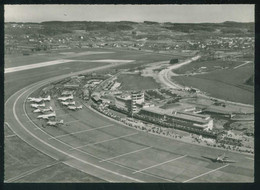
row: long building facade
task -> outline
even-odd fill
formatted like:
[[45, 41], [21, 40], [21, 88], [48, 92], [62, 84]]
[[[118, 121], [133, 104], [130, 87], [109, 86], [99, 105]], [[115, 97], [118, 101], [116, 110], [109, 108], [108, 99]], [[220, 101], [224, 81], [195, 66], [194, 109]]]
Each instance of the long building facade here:
[[144, 108], [138, 113], [141, 115], [149, 117], [163, 121], [170, 122], [168, 123], [173, 123], [187, 127], [194, 128], [201, 130], [212, 130], [213, 126], [213, 119], [208, 115], [197, 114], [182, 112], [177, 112], [177, 111], [170, 113], [167, 111], [163, 109], [157, 108], [156, 109], [152, 108]]

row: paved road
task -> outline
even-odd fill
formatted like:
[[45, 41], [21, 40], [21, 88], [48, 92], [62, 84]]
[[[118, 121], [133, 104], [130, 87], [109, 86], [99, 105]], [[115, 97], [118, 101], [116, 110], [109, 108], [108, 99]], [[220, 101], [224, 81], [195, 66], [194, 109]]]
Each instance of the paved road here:
[[158, 75], [160, 81], [165, 85], [170, 88], [182, 88], [182, 86], [177, 84], [173, 82], [172, 81], [170, 77], [170, 74], [172, 74], [171, 70], [176, 69], [184, 65], [191, 63], [191, 62], [199, 59], [200, 57], [201, 56], [197, 56], [193, 57], [180, 63], [176, 64], [173, 65], [168, 67], [168, 68], [161, 70]]
[[[172, 72], [173, 69], [176, 69], [182, 66], [190, 63], [199, 59], [201, 57], [199, 56], [195, 56], [181, 63], [170, 66], [167, 68], [160, 71], [158, 75], [160, 82], [162, 83], [169, 88], [180, 89], [184, 87], [180, 85], [175, 83], [172, 81], [171, 76], [177, 75]], [[252, 108], [254, 107], [253, 105], [236, 102], [229, 101], [213, 97], [203, 94], [198, 94], [198, 96], [210, 99], [212, 99], [212, 98], [219, 101], [241, 106], [252, 107]], [[239, 67], [244, 65], [248, 63], [246, 63], [239, 66]]]

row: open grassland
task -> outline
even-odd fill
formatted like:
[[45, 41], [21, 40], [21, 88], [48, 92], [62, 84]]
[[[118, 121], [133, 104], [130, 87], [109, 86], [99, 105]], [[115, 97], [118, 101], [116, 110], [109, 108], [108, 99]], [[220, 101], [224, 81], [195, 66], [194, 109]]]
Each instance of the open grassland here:
[[57, 183], [58, 182], [68, 182], [73, 183], [82, 182], [80, 183], [106, 182], [103, 180], [98, 178], [82, 172], [67, 165], [62, 163], [57, 163], [50, 167], [43, 168], [42, 170], [36, 172], [31, 175], [26, 176], [16, 181], [18, 182], [22, 182], [24, 183], [29, 182], [33, 182], [37, 183], [46, 182], [52, 183], [53, 182]]
[[66, 63], [52, 66], [44, 67], [28, 70], [5, 74], [5, 99], [7, 99], [10, 95], [14, 93], [23, 87], [38, 81], [44, 80], [44, 79], [64, 74], [83, 70], [105, 65], [109, 63], [97, 63], [77, 62], [68, 62], [70, 63]]
[[62, 163], [62, 161], [56, 161], [35, 149], [30, 146], [13, 133], [6, 125], [5, 127], [5, 174], [4, 178], [6, 182], [104, 182], [103, 180], [82, 172]]
[[233, 68], [244, 63], [244, 61], [224, 61], [220, 60], [204, 61], [199, 60], [194, 62], [193, 62], [190, 64], [182, 65], [184, 66], [172, 71], [178, 74], [185, 74], [185, 73], [190, 71], [191, 72], [196, 72], [199, 68], [203, 67], [207, 67], [203, 70], [203, 72], [207, 72], [216, 70], [217, 68], [215, 67], [226, 67]]
[[81, 49], [73, 49], [65, 50], [53, 51], [49, 53], [46, 52], [24, 56], [20, 54], [14, 55], [5, 55], [5, 68], [20, 66], [25, 65], [38, 63], [47, 61], [51, 61], [59, 59], [85, 60], [93, 60], [106, 59], [129, 60], [137, 60], [148, 61], [153, 62], [163, 60], [170, 60], [172, 57], [172, 55], [166, 54], [151, 53], [133, 50], [112, 49], [98, 48], [99, 49], [93, 48], [83, 48]]
[[231, 69], [216, 71], [211, 73], [199, 75], [189, 76], [180, 76], [172, 77], [172, 80], [184, 86], [191, 86], [199, 89], [210, 94], [211, 96], [222, 99], [237, 102], [249, 104], [254, 104], [254, 86], [249, 86], [244, 84], [247, 79], [254, 73], [254, 69], [251, 65], [247, 65], [249, 66], [240, 67], [236, 69]]
[[155, 89], [160, 87], [161, 86], [157, 83], [155, 81], [152, 77], [143, 77], [139, 75], [141, 74], [121, 74], [120, 76], [119, 74], [117, 81], [121, 83], [121, 89], [124, 90], [138, 90], [151, 89]]
[[[37, 53], [25, 56], [24, 56], [20, 54], [9, 55], [5, 55], [5, 68], [14, 67], [25, 65], [32, 64], [60, 59], [73, 58], [84, 56], [84, 57], [93, 56], [93, 54], [97, 53], [99, 54], [96, 56], [101, 55], [99, 52], [108, 52], [113, 53], [113, 51], [106, 50], [100, 49], [87, 49], [83, 48], [85, 49], [73, 49], [63, 50], [48, 52]], [[81, 58], [76, 58], [79, 59]]]
[[[132, 51], [113, 49], [95, 49], [90, 48], [88, 49], [71, 49], [66, 51], [70, 52], [74, 52], [80, 53], [88, 51], [96, 51], [111, 52], [115, 52], [115, 53], [88, 55], [89, 56], [84, 55], [76, 57], [70, 58], [73, 60], [84, 60], [84, 61], [78, 61], [62, 64], [51, 66], [34, 69], [5, 74], [5, 87], [8, 86], [8, 90], [5, 90], [5, 100], [12, 94], [23, 87], [38, 81], [55, 76], [72, 72], [80, 71], [86, 69], [101, 66], [108, 63], [91, 63], [85, 62], [85, 60], [113, 59], [117, 59], [124, 60], [122, 59], [131, 60], [137, 60], [131, 63], [127, 63], [116, 68], [127, 69], [150, 63], [156, 60], [170, 60], [171, 56], [167, 55], [162, 55], [156, 54], [152, 56], [151, 52], [148, 54], [144, 52]], [[66, 52], [65, 50], [52, 53], [53, 57], [48, 55], [36, 56], [35, 55], [25, 56], [20, 55], [18, 56], [6, 56], [5, 61], [5, 67], [11, 67], [37, 63], [47, 61], [61, 59], [65, 56], [58, 53], [62, 52]], [[66, 59], [70, 59], [68, 56]]]
[[12, 178], [20, 175], [35, 168], [53, 163], [55, 160], [47, 156], [36, 150], [23, 141], [18, 137], [16, 136], [12, 136], [14, 137], [5, 137], [5, 180], [8, 180]]

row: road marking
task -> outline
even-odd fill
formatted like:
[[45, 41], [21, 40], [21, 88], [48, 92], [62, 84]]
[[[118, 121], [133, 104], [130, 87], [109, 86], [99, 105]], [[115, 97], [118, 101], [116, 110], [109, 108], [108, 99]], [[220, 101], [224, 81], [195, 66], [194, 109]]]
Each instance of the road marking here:
[[38, 148], [31, 144], [20, 136], [19, 134], [15, 133], [15, 132], [6, 121], [5, 123], [17, 136], [29, 145], [41, 152], [46, 155], [54, 159], [54, 160], [58, 160], [59, 159], [55, 157], [39, 149]]
[[[77, 157], [67, 153], [61, 150], [41, 139], [36, 136], [24, 126], [18, 118], [16, 112], [15, 113], [15, 108], [17, 100], [18, 99], [22, 96], [20, 95], [16, 100], [14, 103], [13, 108], [13, 113], [15, 118], [21, 127], [29, 134], [33, 137], [38, 140], [42, 143], [59, 152], [64, 154], [81, 162], [87, 164], [104, 171], [129, 179], [139, 182], [145, 182], [122, 174], [106, 169], [102, 167], [83, 160]], [[34, 83], [19, 90], [14, 94], [13, 94], [6, 100], [5, 105], [6, 106], [9, 100], [14, 96], [19, 93], [21, 93], [23, 94], [28, 91], [32, 88], [36, 86], [38, 86], [46, 84], [52, 81], [61, 79], [66, 77], [84, 73], [103, 69], [113, 67], [112, 65], [107, 65], [109, 66], [102, 66], [97, 68], [89, 69], [81, 71], [75, 72], [69, 74], [65, 74], [57, 77], [53, 77], [49, 79], [44, 80], [40, 82]], [[18, 137], [23, 140], [31, 146], [35, 148], [41, 152], [56, 160], [58, 160], [58, 159], [51, 155], [38, 148], [30, 143], [24, 138], [14, 131], [7, 122], [5, 122], [14, 133], [17, 134]], [[30, 88], [24, 92], [23, 92], [26, 88]], [[45, 132], [41, 130], [42, 129], [39, 129], [43, 132]], [[119, 65], [121, 64], [116, 64]]]
[[16, 134], [13, 134], [11, 135], [4, 136], [7, 138], [16, 136]]
[[[67, 162], [64, 162], [64, 164], [72, 168], [74, 168], [84, 173], [89, 175], [89, 171], [86, 171], [82, 168], [73, 166], [73, 165]], [[103, 179], [98, 176], [96, 176], [92, 174], [91, 175], [101, 179]], [[109, 181], [112, 183], [116, 183], [116, 181], [111, 181], [113, 180]]]
[[91, 143], [81, 146], [70, 149], [70, 150], [77, 149], [88, 146], [99, 144], [105, 142], [111, 141], [119, 139], [126, 137], [131, 136], [138, 134], [138, 132], [134, 133], [133, 133], [126, 135], [121, 136], [114, 138], [105, 140], [93, 143]]
[[[143, 172], [139, 172], [142, 174], [154, 177], [158, 179], [162, 179], [166, 181], [172, 182], [176, 182], [176, 181], [166, 178], [162, 177], [149, 173]], [[136, 170], [134, 169], [129, 167], [112, 161], [106, 161], [109, 162], [111, 164], [118, 166], [122, 168], [128, 169], [129, 170], [133, 172], [134, 171]], [[77, 150], [79, 150], [78, 148]]]
[[145, 182], [138, 179], [127, 176], [111, 170], [105, 168], [94, 164], [81, 159], [62, 150], [57, 148], [54, 146], [41, 139], [34, 134], [25, 127], [21, 122], [17, 116], [15, 109], [16, 105], [17, 102], [20, 97], [28, 91], [29, 91], [29, 89], [27, 90], [18, 96], [18, 97], [15, 101], [13, 107], [13, 113], [15, 118], [22, 128], [29, 134], [33, 137], [35, 138], [44, 144], [55, 150], [56, 150], [61, 153], [66, 155], [79, 161], [86, 164], [99, 169], [115, 175], [120, 176], [124, 178], [125, 178], [138, 182]]
[[55, 65], [65, 63], [71, 62], [74, 60], [69, 60], [59, 59], [61, 60], [57, 60], [51, 61], [43, 62], [35, 64], [32, 64], [20, 66], [14, 67], [6, 68], [4, 72], [6, 73], [10, 73], [19, 71], [33, 69], [43, 67]]
[[223, 166], [215, 169], [207, 172], [203, 174], [196, 176], [183, 182], [184, 183], [188, 182], [203, 176], [216, 171], [226, 167], [230, 165], [228, 164], [227, 164]]
[[166, 178], [155, 175], [154, 175], [150, 173], [142, 172], [138, 172], [149, 176], [150, 176], [160, 179], [171, 182], [176, 182], [176, 181]]
[[[32, 119], [25, 122], [37, 121], [40, 121], [40, 118], [36, 119]], [[27, 116], [26, 113], [25, 116]]]
[[39, 171], [53, 166], [61, 162], [59, 161], [57, 162], [56, 162], [52, 164], [47, 164], [49, 165], [39, 167], [23, 173], [15, 177], [9, 179], [4, 182], [12, 182], [20, 179], [27, 176]]
[[91, 60], [87, 62], [105, 62], [120, 63], [129, 63], [134, 61], [136, 60], [122, 60], [108, 59], [103, 59], [99, 60]]
[[152, 148], [153, 147], [147, 147], [145, 148], [144, 148], [130, 152], [123, 154], [113, 157], [101, 160], [102, 161], [98, 161], [101, 162], [108, 161], [113, 159], [127, 155], [138, 152]]
[[[31, 112], [33, 113], [27, 113], [27, 115], [33, 115], [37, 113]], [[26, 115], [24, 112], [23, 114], [20, 115]]]
[[133, 174], [141, 172], [145, 170], [159, 166], [173, 161], [186, 157], [188, 155], [183, 155], [185, 156], [182, 156], [169, 160], [165, 162], [154, 165], [140, 170], [133, 172]]
[[249, 63], [251, 63], [251, 61], [246, 61], [246, 62], [242, 64], [235, 67], [233, 68], [236, 69], [245, 65]]
[[89, 129], [75, 132], [67, 134], [55, 136], [48, 139], [51, 139], [58, 138], [68, 136], [74, 134], [76, 134], [86, 132], [95, 130], [109, 127], [114, 126], [111, 124], [109, 125], [108, 125], [100, 127]]

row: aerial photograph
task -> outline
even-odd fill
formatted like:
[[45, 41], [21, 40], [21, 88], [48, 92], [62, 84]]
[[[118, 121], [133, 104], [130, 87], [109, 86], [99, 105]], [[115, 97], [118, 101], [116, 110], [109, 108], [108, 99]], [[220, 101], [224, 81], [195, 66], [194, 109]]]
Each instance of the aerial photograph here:
[[255, 20], [254, 5], [245, 4], [235, 5], [130, 5], [32, 5], [5, 5], [4, 22], [4, 153], [4, 183], [233, 183], [251, 183], [255, 181], [254, 172], [254, 122]]

